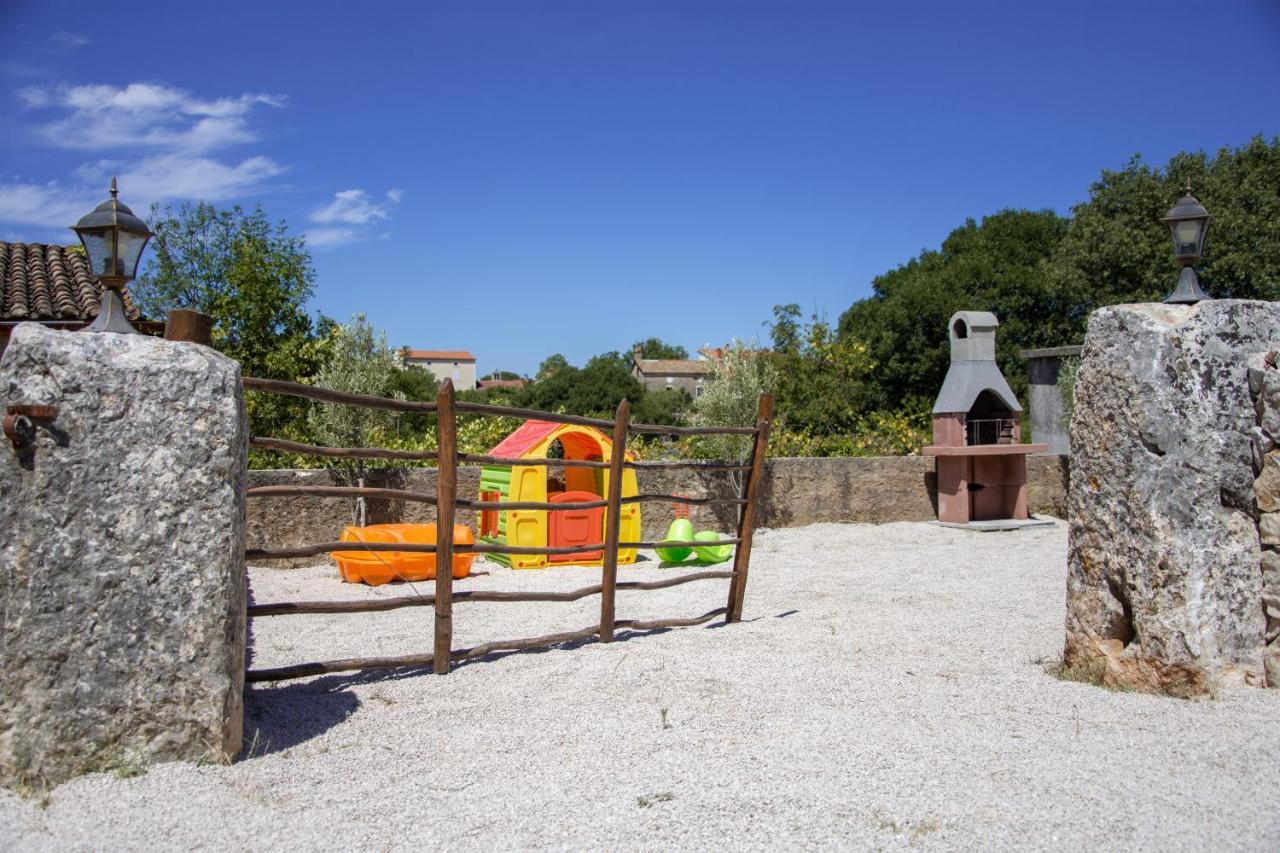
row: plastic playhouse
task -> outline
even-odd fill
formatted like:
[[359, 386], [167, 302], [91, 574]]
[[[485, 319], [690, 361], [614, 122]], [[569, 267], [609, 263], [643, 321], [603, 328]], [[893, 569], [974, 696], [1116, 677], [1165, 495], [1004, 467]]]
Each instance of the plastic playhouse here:
[[[378, 586], [394, 580], [411, 581], [435, 580], [437, 558], [434, 553], [359, 550], [355, 551], [338, 551], [332, 553], [344, 581]], [[401, 523], [345, 527], [340, 538], [341, 542], [436, 544], [437, 524]], [[455, 553], [452, 560], [452, 577], [458, 580], [468, 576], [475, 553]], [[454, 525], [454, 544], [470, 545], [475, 543], [473, 531], [465, 525]]]
[[[542, 510], [482, 510], [479, 538], [488, 543], [522, 547], [567, 547], [595, 545], [604, 541], [605, 508], [550, 511]], [[562, 481], [553, 480], [545, 466], [489, 465], [482, 470], [478, 497], [484, 501], [574, 503], [601, 501], [608, 490], [609, 472], [606, 468], [564, 467]], [[529, 420], [488, 452], [493, 456], [521, 459], [545, 459], [554, 442], [559, 441], [566, 459], [609, 462], [613, 452], [611, 437], [592, 427]], [[581, 551], [554, 555], [522, 555], [490, 554], [488, 558], [514, 568], [544, 568], [551, 564], [602, 565], [603, 552], [585, 548]], [[641, 539], [641, 517], [639, 504], [625, 504], [621, 507], [620, 542], [635, 542]], [[638, 495], [635, 469], [623, 469], [621, 491], [622, 498]], [[618, 551], [618, 564], [634, 563], [637, 550], [623, 548]], [[628, 452], [626, 458], [633, 461], [634, 455]]]

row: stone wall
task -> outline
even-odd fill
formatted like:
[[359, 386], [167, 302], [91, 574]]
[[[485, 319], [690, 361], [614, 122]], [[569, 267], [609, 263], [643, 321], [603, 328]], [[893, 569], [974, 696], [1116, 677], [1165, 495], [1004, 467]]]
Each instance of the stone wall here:
[[56, 418], [36, 425], [31, 446], [16, 454], [7, 441], [0, 448], [0, 720], [0, 782], [50, 785], [82, 772], [125, 768], [167, 760], [229, 760], [240, 751], [245, 640], [244, 497], [247, 436], [238, 364], [204, 347], [143, 336], [55, 331], [22, 323], [0, 361], [0, 403], [57, 406]]
[[[823, 522], [861, 522], [924, 521], [936, 518], [936, 490], [933, 459], [922, 457], [868, 457], [864, 458], [772, 458], [766, 462], [761, 487], [760, 527], [791, 527]], [[251, 499], [248, 506], [248, 540], [250, 547], [280, 547], [335, 539], [343, 526], [352, 523], [352, 503], [349, 499], [287, 497]], [[1064, 456], [1033, 456], [1028, 458], [1029, 499], [1032, 512], [1063, 518], [1066, 506], [1067, 465]], [[639, 489], [642, 493], [686, 494], [693, 497], [734, 495], [728, 476], [678, 469], [640, 472]], [[365, 485], [435, 493], [436, 475], [434, 468], [376, 470]], [[434, 508], [426, 504], [376, 500], [367, 503], [367, 523], [434, 521]], [[338, 480], [327, 470], [250, 470], [249, 486], [284, 484], [334, 484]], [[692, 507], [690, 516], [696, 528], [730, 533], [735, 527], [736, 507]], [[673, 516], [670, 506], [645, 503], [642, 514], [645, 539], [661, 539]], [[463, 466], [459, 471], [459, 496], [475, 498], [481, 469]], [[314, 564], [316, 557], [278, 562], [282, 565]]]
[[1259, 530], [1262, 547], [1261, 572], [1265, 651], [1263, 661], [1267, 685], [1280, 688], [1280, 445], [1280, 369], [1276, 366], [1280, 360], [1280, 349], [1274, 349], [1266, 353], [1256, 355], [1249, 363], [1249, 389], [1254, 402], [1257, 425], [1251, 436], [1253, 470], [1256, 476], [1254, 489], [1259, 517]]
[[[1222, 683], [1264, 683], [1263, 579], [1257, 513], [1254, 460], [1276, 464], [1259, 454], [1272, 432], [1260, 433], [1248, 376], [1251, 358], [1280, 341], [1280, 303], [1215, 299], [1192, 305], [1140, 304], [1099, 309], [1091, 317], [1076, 385], [1071, 431], [1072, 486], [1069, 496], [1069, 540], [1065, 663], [1105, 683], [1184, 696], [1210, 692]], [[1270, 430], [1271, 370], [1259, 378], [1266, 429]], [[1263, 537], [1271, 537], [1269, 516], [1263, 515]], [[1260, 468], [1264, 491], [1270, 484], [1268, 468]]]

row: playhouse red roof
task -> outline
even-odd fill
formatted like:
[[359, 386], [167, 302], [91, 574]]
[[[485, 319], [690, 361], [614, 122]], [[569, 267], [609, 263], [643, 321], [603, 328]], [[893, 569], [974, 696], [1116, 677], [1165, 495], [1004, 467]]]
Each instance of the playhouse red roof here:
[[[546, 438], [550, 434], [566, 425], [531, 418], [489, 451], [489, 455], [510, 458], [520, 458]], [[593, 427], [585, 426], [574, 426], [570, 428], [577, 434], [588, 433], [604, 447], [611, 446], [611, 439], [606, 433]], [[628, 451], [626, 458], [634, 460], [634, 455]]]
[[552, 422], [530, 419], [509, 435], [501, 442], [489, 451], [489, 455], [513, 458], [519, 458], [544, 439], [561, 425]]

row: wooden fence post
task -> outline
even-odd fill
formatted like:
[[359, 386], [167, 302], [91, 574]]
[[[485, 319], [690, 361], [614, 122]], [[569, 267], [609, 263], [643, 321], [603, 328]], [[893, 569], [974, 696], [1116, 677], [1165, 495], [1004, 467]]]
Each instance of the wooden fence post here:
[[451, 379], [446, 378], [439, 391], [437, 399], [438, 442], [436, 574], [434, 650], [433, 667], [436, 674], [447, 674], [451, 669], [452, 637], [452, 562], [454, 546], [454, 525], [457, 479], [457, 457], [454, 389]]
[[734, 575], [731, 581], [726, 616], [726, 624], [740, 621], [743, 606], [758, 499], [758, 488], [762, 467], [766, 456], [768, 439], [774, 408], [774, 398], [767, 394], [760, 397], [754, 445], [752, 451], [750, 467], [741, 497], [746, 501], [740, 516], [737, 537], [741, 540], [736, 549], [734, 563]]
[[624, 398], [618, 405], [615, 415], [608, 483], [602, 575], [601, 610], [599, 637], [601, 642], [607, 643], [613, 641], [615, 614], [615, 591], [619, 544], [621, 513], [621, 495], [629, 417], [629, 402]]

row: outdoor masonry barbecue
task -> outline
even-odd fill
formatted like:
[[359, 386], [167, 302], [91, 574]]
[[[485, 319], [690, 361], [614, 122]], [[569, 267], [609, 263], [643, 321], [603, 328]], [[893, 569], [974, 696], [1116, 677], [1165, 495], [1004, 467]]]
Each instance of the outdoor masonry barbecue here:
[[1028, 519], [1026, 476], [1026, 454], [1047, 451], [1047, 444], [1021, 444], [1021, 407], [995, 361], [995, 332], [999, 321], [989, 312], [960, 311], [950, 319], [951, 364], [933, 410], [934, 444], [923, 448], [923, 454], [937, 457], [938, 520], [948, 524], [967, 524], [980, 521]]

